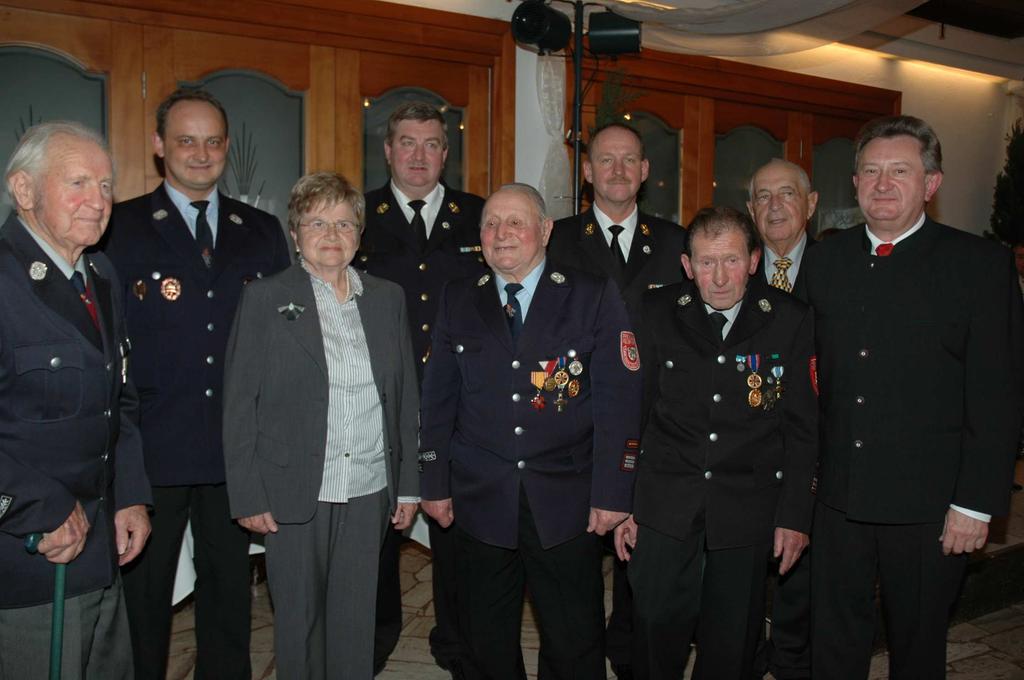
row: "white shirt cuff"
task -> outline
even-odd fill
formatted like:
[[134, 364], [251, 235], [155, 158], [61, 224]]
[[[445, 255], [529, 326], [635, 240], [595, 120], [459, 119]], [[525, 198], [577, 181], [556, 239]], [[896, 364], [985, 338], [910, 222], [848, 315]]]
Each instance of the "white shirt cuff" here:
[[955, 510], [971, 518], [988, 523], [991, 521], [991, 515], [967, 509], [950, 503], [950, 508]]
[[421, 498], [419, 497], [400, 496], [397, 500], [398, 503], [415, 503], [417, 504], [421, 502]]

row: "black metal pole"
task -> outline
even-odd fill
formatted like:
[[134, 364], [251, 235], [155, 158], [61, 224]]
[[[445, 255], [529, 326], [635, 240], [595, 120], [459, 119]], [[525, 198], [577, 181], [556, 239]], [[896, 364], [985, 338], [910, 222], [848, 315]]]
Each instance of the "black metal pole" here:
[[576, 214], [581, 213], [581, 181], [582, 107], [582, 76], [584, 4], [582, 0], [577, 0], [573, 3], [575, 8], [573, 61], [574, 73], [573, 134], [574, 164], [573, 169], [573, 186], [574, 208]]

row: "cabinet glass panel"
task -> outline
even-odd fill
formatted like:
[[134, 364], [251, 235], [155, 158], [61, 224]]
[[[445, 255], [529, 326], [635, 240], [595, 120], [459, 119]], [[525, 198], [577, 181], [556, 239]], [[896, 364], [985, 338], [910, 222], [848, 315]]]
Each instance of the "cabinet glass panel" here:
[[650, 168], [648, 178], [641, 190], [639, 198], [641, 211], [676, 223], [679, 219], [680, 155], [681, 132], [667, 125], [656, 115], [641, 111], [632, 113], [626, 123], [634, 128], [640, 133]]
[[713, 203], [717, 206], [729, 206], [747, 213], [746, 203], [749, 199], [749, 182], [755, 170], [774, 158], [782, 158], [784, 152], [782, 143], [763, 130], [753, 126], [740, 126], [723, 135], [717, 135], [716, 140], [714, 167], [714, 184]]
[[227, 166], [219, 184], [220, 191], [229, 196], [276, 215], [287, 232], [287, 206], [291, 188], [303, 174], [304, 165], [303, 93], [290, 91], [274, 78], [258, 72], [232, 70], [216, 72], [196, 83], [180, 83], [185, 87], [202, 87], [221, 101], [228, 114], [230, 143]]
[[813, 154], [813, 176], [812, 185], [819, 195], [818, 206], [813, 221], [812, 234], [818, 237], [824, 232], [831, 229], [844, 229], [863, 223], [864, 219], [857, 202], [855, 189], [852, 183], [853, 167], [855, 154], [853, 141], [846, 138], [834, 138], [814, 147]]
[[443, 184], [456, 190], [464, 190], [463, 163], [463, 139], [464, 117], [462, 109], [450, 105], [437, 94], [419, 87], [401, 87], [389, 91], [377, 98], [364, 98], [364, 190], [377, 189], [389, 181], [390, 177], [384, 151], [384, 143], [386, 139], [388, 118], [395, 109], [404, 104], [414, 101], [426, 102], [440, 109], [447, 123], [448, 152], [441, 178]]
[[[84, 124], [106, 136], [107, 124], [106, 91], [106, 77], [101, 74], [88, 73], [74, 62], [49, 51], [29, 47], [0, 47], [0, 82], [6, 95], [0, 101], [0, 167], [5, 167], [16, 145], [27, 128], [40, 122], [59, 120], [73, 120]], [[0, 225], [7, 217], [11, 208], [3, 202], [0, 206]]]

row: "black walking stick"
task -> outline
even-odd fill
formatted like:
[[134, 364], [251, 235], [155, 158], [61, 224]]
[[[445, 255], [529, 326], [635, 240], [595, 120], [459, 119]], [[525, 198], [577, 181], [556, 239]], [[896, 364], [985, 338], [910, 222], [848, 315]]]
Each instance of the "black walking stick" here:
[[[60, 680], [62, 663], [62, 647], [64, 623], [66, 564], [55, 564], [54, 594], [51, 627], [50, 662], [49, 680]], [[29, 553], [36, 555], [39, 543], [42, 539], [42, 533], [33, 533], [26, 538], [25, 547]]]

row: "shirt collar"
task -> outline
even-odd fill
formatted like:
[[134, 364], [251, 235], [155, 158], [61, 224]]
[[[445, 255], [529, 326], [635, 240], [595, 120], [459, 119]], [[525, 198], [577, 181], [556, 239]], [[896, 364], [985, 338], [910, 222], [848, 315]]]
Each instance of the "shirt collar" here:
[[[635, 204], [633, 210], [627, 218], [621, 222], [617, 223], [622, 226], [624, 231], [631, 234], [634, 232], [638, 221], [638, 206]], [[598, 224], [603, 230], [607, 231], [612, 224], [617, 224], [594, 203], [592, 207]]]
[[[165, 181], [164, 187], [171, 201], [183, 216], [188, 215], [193, 218], [198, 214], [198, 210], [190, 204], [194, 201]], [[208, 215], [216, 213], [219, 208], [219, 196], [216, 185], [205, 199], [209, 202], [206, 213]]]
[[[546, 263], [546, 256], [540, 262], [521, 282], [528, 295], [532, 297], [537, 287], [544, 270]], [[495, 271], [495, 283], [500, 294], [505, 292], [505, 285], [509, 282]]]
[[[425, 205], [421, 210], [421, 214], [434, 213], [438, 211], [443, 200], [444, 192], [444, 187], [439, 181], [432, 190], [423, 198]], [[405, 212], [410, 215], [414, 212], [408, 204], [411, 199], [400, 190], [392, 179], [390, 186], [393, 194], [403, 210]]]
[[85, 264], [85, 258], [80, 256], [74, 265], [68, 263], [66, 259], [62, 256], [47, 242], [43, 239], [19, 217], [17, 217], [27, 232], [65, 277], [70, 280], [74, 272], [78, 271], [87, 279], [87, 270]]
[[[361, 296], [365, 290], [361, 278], [354, 267], [348, 266], [346, 270], [350, 294], [349, 297], [350, 300], [357, 296]], [[301, 266], [308, 274], [313, 285], [328, 289], [333, 295], [333, 288], [332, 284], [324, 280], [312, 272], [306, 265], [305, 261], [301, 261]]]
[[883, 241], [873, 234], [869, 226], [865, 223], [865, 232], [870, 242], [871, 247], [870, 252], [874, 255], [878, 246], [884, 243], [890, 243], [895, 245], [908, 238], [918, 231], [924, 224], [926, 215], [923, 210], [920, 216], [913, 226], [898, 237], [891, 241]]
[[[805, 231], [797, 244], [792, 248], [790, 252], [783, 255], [790, 259], [792, 263], [799, 263], [806, 248], [808, 237]], [[781, 258], [765, 243], [762, 249], [766, 268], [774, 266], [775, 261]]]
[[723, 310], [718, 310], [705, 303], [704, 304], [705, 309], [709, 315], [715, 312], [719, 312], [726, 316], [727, 322], [730, 324], [734, 322], [738, 314], [740, 308], [743, 302], [742, 299], [729, 309]]

